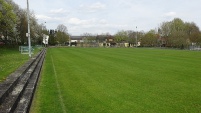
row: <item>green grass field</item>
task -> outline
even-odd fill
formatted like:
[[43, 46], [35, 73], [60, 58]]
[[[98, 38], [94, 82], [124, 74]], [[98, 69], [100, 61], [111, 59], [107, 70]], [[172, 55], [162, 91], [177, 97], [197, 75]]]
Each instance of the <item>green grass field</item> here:
[[[19, 51], [18, 47], [13, 48], [5, 47], [0, 47], [0, 82], [4, 81], [8, 75], [15, 71], [18, 68], [24, 64], [29, 58], [28, 54], [21, 54]], [[35, 54], [39, 52], [41, 50], [36, 48], [35, 47], [34, 54]]]
[[195, 51], [168, 50], [156, 49], [146, 49], [138, 48], [140, 49], [128, 48], [49, 48], [46, 57], [38, 89], [34, 100], [34, 104], [31, 110], [32, 113], [60, 113], [64, 112], [73, 113], [98, 113], [96, 112], [105, 113], [142, 113], [146, 112], [151, 113], [197, 113], [201, 112], [201, 52]]
[[18, 48], [14, 49], [15, 48], [0, 48], [0, 82], [6, 79], [7, 76], [14, 71], [19, 67], [25, 63], [28, 59], [29, 58], [28, 55], [24, 55], [20, 54], [20, 51], [19, 53]]

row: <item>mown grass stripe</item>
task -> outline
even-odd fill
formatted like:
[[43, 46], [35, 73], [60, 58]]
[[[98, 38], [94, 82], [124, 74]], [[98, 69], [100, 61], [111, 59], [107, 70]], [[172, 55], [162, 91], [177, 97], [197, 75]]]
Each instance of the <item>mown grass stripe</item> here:
[[62, 109], [63, 113], [66, 113], [65, 106], [65, 104], [64, 104], [61, 92], [61, 90], [60, 86], [58, 82], [58, 78], [57, 74], [54, 63], [53, 58], [51, 55], [52, 64], [54, 72], [55, 79], [58, 91], [60, 102]]

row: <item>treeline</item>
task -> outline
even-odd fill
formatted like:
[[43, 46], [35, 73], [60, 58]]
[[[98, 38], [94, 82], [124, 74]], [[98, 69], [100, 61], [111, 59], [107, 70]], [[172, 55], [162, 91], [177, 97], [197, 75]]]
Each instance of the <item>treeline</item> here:
[[157, 30], [152, 30], [147, 33], [145, 33], [144, 37], [141, 38], [141, 42], [142, 46], [162, 46], [178, 48], [182, 47], [187, 47], [193, 44], [200, 45], [201, 43], [201, 33], [198, 26], [195, 23], [191, 22], [185, 22], [178, 18], [176, 18], [171, 21], [167, 22], [163, 22]]
[[119, 43], [122, 42], [132, 43], [136, 44], [136, 40], [139, 44], [140, 42], [140, 46], [147, 47], [169, 47], [178, 48], [183, 47], [181, 48], [186, 48], [193, 44], [196, 45], [201, 45], [201, 33], [198, 26], [195, 23], [191, 22], [185, 22], [178, 18], [176, 18], [171, 21], [160, 23], [162, 24], [158, 27], [160, 28], [153, 29], [147, 32], [139, 31], [140, 32], [134, 31], [124, 31], [124, 30], [117, 32], [114, 36], [115, 42]]
[[[26, 36], [27, 30], [28, 32], [27, 13], [27, 9], [23, 9], [19, 7], [16, 3], [11, 0], [0, 0], [0, 42], [6, 45], [27, 45], [28, 41], [28, 39]], [[32, 45], [38, 44], [42, 44], [44, 36], [46, 35], [50, 35], [51, 38], [50, 43], [53, 44], [62, 43], [68, 40], [69, 38], [68, 39], [69, 36], [67, 32], [67, 27], [63, 25], [58, 25], [58, 28], [55, 30], [47, 30], [45, 24], [45, 22], [41, 24], [38, 23], [33, 11], [30, 11], [29, 17], [30, 15], [30, 21], [31, 41]]]
[[[193, 44], [196, 45], [201, 45], [201, 32], [196, 24], [192, 22], [185, 22], [178, 18], [176, 18], [171, 21], [161, 23], [160, 27], [147, 32], [141, 31], [135, 31], [131, 30], [125, 31], [123, 30], [118, 32], [112, 36], [114, 40], [113, 43], [128, 43], [134, 46], [139, 44], [144, 47], [162, 47], [160, 46], [178, 48], [182, 47], [184, 48], [189, 46]], [[0, 0], [0, 42], [4, 42], [6, 44], [23, 45], [27, 45], [28, 38], [26, 37], [27, 29], [27, 10], [21, 8], [15, 3], [11, 0]], [[66, 26], [62, 24], [55, 29], [47, 30], [45, 26], [45, 22], [41, 24], [38, 23], [33, 11], [30, 11], [30, 21], [31, 41], [32, 45], [37, 44], [42, 44], [45, 35], [49, 35], [49, 45], [64, 44], [69, 41], [69, 37], [68, 31]], [[85, 33], [84, 36], [90, 38], [87, 40], [94, 40], [95, 36], [90, 33]], [[111, 36], [108, 32], [106, 36]]]
[[[164, 47], [179, 48], [183, 49], [185, 48], [189, 48], [189, 46], [197, 46], [197, 47], [201, 46], [201, 33], [198, 26], [195, 23], [191, 22], [185, 22], [179, 18], [176, 18], [171, 21], [161, 23], [161, 24], [158, 28], [150, 30], [151, 31], [146, 32], [142, 31], [138, 31], [128, 30], [127, 31], [123, 30], [119, 31], [115, 34], [112, 37], [113, 41], [110, 43], [115, 43], [116, 45], [120, 44], [127, 43], [132, 47], [134, 46], [149, 47]], [[90, 33], [86, 33], [82, 35], [89, 38], [87, 39], [89, 40], [97, 40], [95, 36]], [[108, 36], [112, 36], [108, 33], [103, 34], [101, 35], [104, 36], [108, 38]]]

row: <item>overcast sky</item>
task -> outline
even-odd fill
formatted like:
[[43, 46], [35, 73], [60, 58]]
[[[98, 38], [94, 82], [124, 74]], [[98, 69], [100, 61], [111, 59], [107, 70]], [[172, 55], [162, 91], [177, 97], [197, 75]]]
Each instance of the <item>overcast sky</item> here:
[[[48, 29], [56, 29], [59, 24], [63, 24], [68, 27], [68, 32], [72, 35], [80, 35], [87, 32], [94, 34], [99, 34], [109, 32], [110, 34], [114, 34], [120, 30], [136, 30], [136, 25], [138, 31], [144, 30], [145, 31], [159, 27], [162, 22], [166, 21], [170, 21], [175, 18], [180, 18], [186, 22], [193, 22], [197, 24], [201, 29], [201, 10], [200, 3], [201, 5], [201, 0], [29, 0], [30, 10], [34, 11], [36, 17], [39, 23], [44, 23]], [[26, 8], [26, 0], [12, 0], [22, 8]]]

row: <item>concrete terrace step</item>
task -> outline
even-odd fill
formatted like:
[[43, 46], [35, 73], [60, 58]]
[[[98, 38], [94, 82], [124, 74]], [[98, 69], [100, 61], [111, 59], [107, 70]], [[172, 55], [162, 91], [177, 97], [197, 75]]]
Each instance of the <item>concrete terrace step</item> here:
[[30, 79], [28, 84], [24, 92], [24, 93], [21, 98], [14, 113], [23, 113], [28, 112], [30, 107], [31, 103], [36, 87], [37, 83], [40, 73], [42, 66], [45, 56], [46, 55], [43, 55], [38, 64], [33, 74]]
[[[31, 59], [21, 67], [13, 73], [2, 83], [0, 83], [0, 89], [1, 87], [0, 94], [0, 113], [21, 112], [24, 112], [22, 113], [28, 112], [35, 89], [35, 87], [37, 83], [37, 81], [42, 65], [45, 55], [46, 50], [44, 49], [37, 55]], [[23, 107], [23, 111], [22, 109]]]

